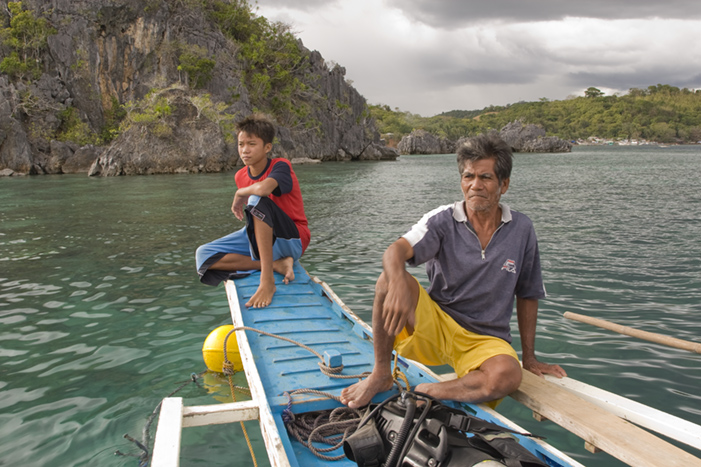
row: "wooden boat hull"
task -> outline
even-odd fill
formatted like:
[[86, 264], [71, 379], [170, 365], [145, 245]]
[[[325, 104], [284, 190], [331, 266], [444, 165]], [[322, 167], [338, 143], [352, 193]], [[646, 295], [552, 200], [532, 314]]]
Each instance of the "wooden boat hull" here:
[[[343, 375], [355, 375], [372, 370], [373, 360], [372, 331], [366, 324], [346, 307], [327, 285], [309, 276], [300, 265], [295, 264], [295, 281], [288, 284], [279, 284], [271, 306], [262, 309], [246, 308], [245, 304], [258, 287], [259, 275], [255, 274], [226, 283], [234, 326], [245, 326], [294, 340], [310, 347], [322, 354], [342, 356]], [[298, 414], [337, 407], [341, 404], [324, 396], [306, 394], [293, 396], [291, 404], [287, 394], [299, 389], [312, 389], [339, 396], [342, 390], [357, 380], [331, 378], [320, 371], [318, 357], [297, 345], [252, 331], [237, 331], [237, 339], [254, 400], [259, 399], [266, 401], [268, 407], [261, 407], [261, 426], [272, 465], [311, 466], [317, 465], [352, 466], [357, 464], [346, 459], [332, 463], [318, 459], [309, 449], [288, 435], [282, 419], [283, 410], [289, 409]], [[521, 444], [551, 466], [580, 466], [580, 464], [546, 443], [527, 437], [517, 436]], [[436, 382], [439, 378], [427, 368], [399, 357], [398, 365], [413, 387], [422, 382]], [[520, 431], [525, 431], [490, 409], [480, 404], [458, 404], [461, 408], [481, 418]], [[379, 402], [396, 393], [397, 389], [376, 395], [374, 402]], [[343, 454], [341, 448], [327, 455]]]
[[[162, 402], [151, 462], [152, 467], [178, 467], [182, 428], [258, 419], [271, 466], [356, 465], [348, 460], [331, 462], [318, 459], [303, 445], [289, 436], [281, 418], [290, 401], [286, 393], [299, 389], [315, 389], [338, 396], [342, 389], [355, 381], [332, 378], [319, 372], [318, 358], [312, 352], [257, 332], [239, 330], [236, 337], [252, 399], [248, 401], [202, 406], [184, 406], [181, 397], [167, 397]], [[539, 378], [524, 370], [522, 385], [510, 396], [533, 411], [535, 418], [551, 420], [584, 440], [586, 448], [594, 453], [602, 449], [628, 465], [639, 467], [674, 466], [701, 466], [701, 460], [643, 429], [631, 424], [629, 420], [698, 449], [701, 444], [701, 427], [570, 379]], [[258, 274], [227, 282], [226, 289], [234, 326], [246, 326], [302, 342], [319, 352], [342, 357], [343, 374], [358, 374], [371, 370], [373, 361], [372, 329], [343, 304], [326, 284], [310, 276], [299, 264], [295, 264], [296, 279], [290, 284], [279, 283], [272, 305], [263, 309], [247, 309], [245, 303], [258, 287]], [[543, 441], [517, 435], [521, 444], [549, 465], [580, 467], [579, 463]], [[294, 395], [288, 409], [297, 414], [337, 407], [340, 403], [320, 395]], [[450, 379], [450, 375], [439, 376], [420, 364], [399, 358], [397, 362], [412, 386], [422, 382]], [[520, 432], [525, 431], [490, 408], [477, 404], [452, 404], [477, 416]], [[390, 391], [377, 395], [375, 403], [391, 395]]]

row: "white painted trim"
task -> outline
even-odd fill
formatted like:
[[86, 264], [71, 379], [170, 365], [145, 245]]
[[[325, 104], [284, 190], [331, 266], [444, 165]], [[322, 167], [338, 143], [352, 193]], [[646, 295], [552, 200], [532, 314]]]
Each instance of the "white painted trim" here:
[[[245, 331], [239, 330], [236, 334], [239, 350], [244, 370], [250, 389], [252, 399], [259, 408], [259, 419], [261, 431], [268, 456], [272, 467], [289, 467], [290, 463], [285, 452], [283, 444], [272, 414], [252, 353]], [[225, 284], [233, 325], [237, 327], [244, 326], [235, 283], [227, 280]]]
[[178, 467], [180, 451], [183, 417], [183, 402], [182, 398], [176, 397], [171, 398], [166, 398], [162, 401], [154, 444], [154, 449], [150, 465], [153, 467]]
[[223, 424], [238, 422], [242, 421], [257, 420], [259, 416], [259, 408], [256, 402], [252, 401], [241, 401], [243, 402], [226, 403], [218, 405], [193, 406], [183, 407], [183, 427], [190, 427]]
[[559, 386], [606, 410], [623, 419], [666, 436], [693, 447], [701, 450], [701, 426], [692, 423], [677, 417], [623, 397], [567, 377], [562, 378], [546, 375], [546, 380]]
[[350, 309], [331, 288], [327, 283], [321, 280], [315, 276], [310, 276], [311, 280], [320, 285], [333, 301], [335, 301], [351, 319], [365, 329], [366, 333], [371, 337], [373, 334], [371, 326], [369, 325]]

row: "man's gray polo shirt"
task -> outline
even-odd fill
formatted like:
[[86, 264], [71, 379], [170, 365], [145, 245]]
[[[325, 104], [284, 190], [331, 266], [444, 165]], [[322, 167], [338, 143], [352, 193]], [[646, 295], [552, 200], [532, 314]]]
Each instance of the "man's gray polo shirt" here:
[[447, 313], [466, 329], [476, 333], [495, 336], [511, 342], [510, 325], [515, 296], [528, 299], [541, 299], [545, 297], [545, 290], [542, 279], [537, 239], [531, 220], [525, 215], [511, 210], [506, 204], [500, 204], [502, 211], [502, 221], [483, 252], [478, 238], [466, 216], [463, 200], [450, 205], [442, 206], [428, 213], [403, 236], [413, 247], [414, 257], [407, 262], [414, 266], [426, 263], [426, 270], [431, 284], [427, 291], [432, 298]]

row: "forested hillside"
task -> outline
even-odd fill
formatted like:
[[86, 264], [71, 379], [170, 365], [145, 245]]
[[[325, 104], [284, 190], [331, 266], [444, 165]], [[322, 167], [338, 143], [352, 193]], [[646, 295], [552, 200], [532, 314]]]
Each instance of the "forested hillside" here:
[[371, 113], [378, 121], [380, 131], [384, 134], [392, 133], [391, 139], [397, 141], [414, 129], [423, 129], [433, 134], [453, 140], [493, 129], [499, 129], [510, 122], [520, 120], [524, 123], [541, 125], [548, 134], [568, 140], [586, 139], [592, 137], [610, 140], [642, 140], [664, 143], [696, 143], [701, 141], [701, 91], [659, 84], [645, 89], [632, 88], [625, 96], [606, 96], [595, 88], [589, 88], [584, 96], [558, 101], [541, 100], [537, 102], [522, 102], [505, 106], [491, 106], [481, 110], [463, 111], [455, 110], [431, 117], [423, 117], [398, 110], [392, 110], [386, 105], [371, 106]]

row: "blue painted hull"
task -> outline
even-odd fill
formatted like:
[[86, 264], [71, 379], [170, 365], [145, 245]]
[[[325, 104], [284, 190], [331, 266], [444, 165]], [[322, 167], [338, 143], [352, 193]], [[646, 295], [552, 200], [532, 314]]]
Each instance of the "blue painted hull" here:
[[[374, 359], [371, 334], [352, 313], [348, 312], [327, 293], [321, 285], [312, 280], [301, 265], [295, 264], [295, 281], [287, 285], [279, 283], [271, 305], [262, 309], [245, 308], [245, 304], [258, 287], [260, 275], [254, 274], [234, 281], [245, 326], [285, 337], [304, 344], [323, 354], [328, 351], [341, 353], [344, 373], [353, 375], [371, 371]], [[317, 356], [299, 346], [251, 331], [246, 331], [256, 366], [286, 452], [292, 466], [306, 467], [319, 465], [356, 466], [354, 462], [345, 459], [333, 462], [320, 460], [298, 441], [289, 437], [282, 420], [282, 413], [288, 406], [289, 398], [284, 394], [300, 389], [314, 389], [339, 396], [343, 389], [357, 380], [329, 378], [320, 371]], [[338, 407], [339, 402], [316, 395], [294, 395], [291, 410], [296, 414]], [[559, 457], [543, 449], [543, 444], [526, 437], [519, 437], [521, 443], [551, 466], [578, 466], [565, 456]], [[413, 387], [422, 382], [436, 381], [435, 377], [400, 357], [399, 365]], [[463, 409], [486, 420], [502, 424], [492, 414], [473, 404], [459, 404]], [[396, 393], [395, 390], [376, 395], [374, 402], [379, 402]], [[341, 448], [327, 455], [343, 454]]]

